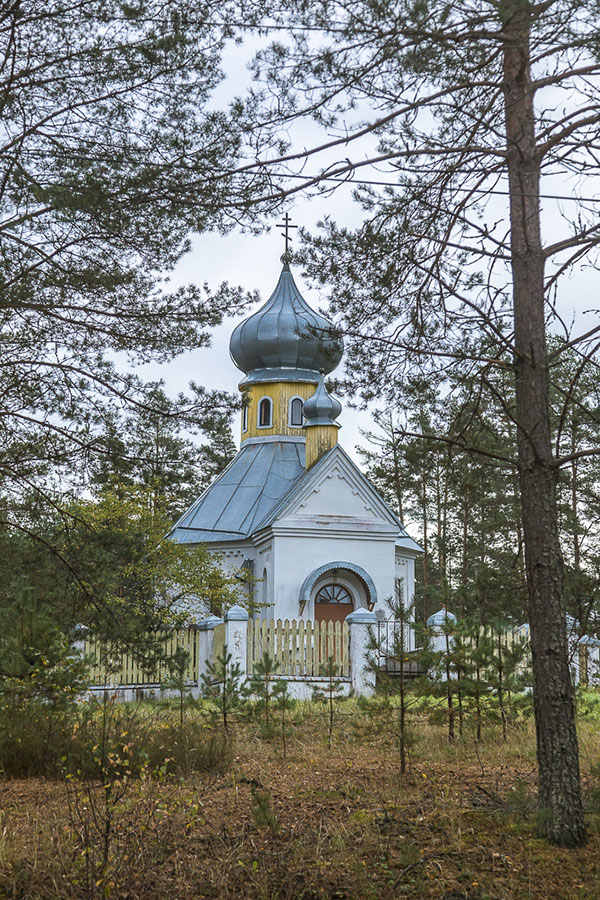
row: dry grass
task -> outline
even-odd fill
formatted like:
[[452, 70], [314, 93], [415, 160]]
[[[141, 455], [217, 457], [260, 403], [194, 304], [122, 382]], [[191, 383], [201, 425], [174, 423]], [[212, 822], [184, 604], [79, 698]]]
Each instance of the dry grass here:
[[238, 726], [232, 772], [224, 776], [133, 782], [117, 814], [110, 872], [98, 884], [86, 882], [86, 854], [65, 801], [65, 784], [42, 780], [11, 781], [0, 784], [3, 838], [0, 859], [0, 897], [42, 900], [108, 896], [122, 900], [187, 900], [243, 898], [250, 900], [418, 898], [488, 900], [567, 900], [600, 898], [600, 801], [592, 799], [598, 783], [590, 771], [600, 759], [599, 724], [581, 725], [582, 767], [589, 811], [590, 839], [587, 847], [573, 851], [552, 848], [537, 836], [535, 817], [535, 758], [531, 727], [513, 731], [507, 745], [492, 731], [478, 750], [471, 739], [449, 747], [443, 729], [421, 723], [408, 776], [399, 777], [396, 751], [381, 739], [360, 737], [352, 725], [357, 713], [339, 719], [334, 747], [328, 751], [324, 744], [326, 725], [311, 713], [296, 727], [287, 760], [282, 759], [279, 738], [262, 739], [255, 725]]

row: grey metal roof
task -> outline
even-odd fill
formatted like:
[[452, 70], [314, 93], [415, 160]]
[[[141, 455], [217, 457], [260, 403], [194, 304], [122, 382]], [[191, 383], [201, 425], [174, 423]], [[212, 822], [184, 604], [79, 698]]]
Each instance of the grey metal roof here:
[[285, 375], [286, 380], [294, 380], [294, 373], [303, 380], [312, 380], [321, 369], [328, 373], [337, 366], [343, 356], [343, 342], [327, 319], [311, 309], [299, 292], [287, 263], [283, 267], [277, 286], [269, 299], [258, 311], [236, 327], [230, 339], [230, 352], [235, 365], [248, 375], [244, 382], [263, 381]]
[[320, 425], [335, 425], [340, 428], [335, 421], [342, 411], [342, 406], [340, 402], [329, 394], [325, 386], [323, 374], [321, 374], [319, 384], [314, 394], [304, 401], [303, 410], [306, 421], [304, 427], [310, 427]]
[[312, 479], [334, 454], [342, 455], [387, 509], [399, 532], [396, 544], [417, 552], [423, 552], [421, 547], [408, 535], [401, 522], [342, 448], [338, 444], [327, 453], [309, 470], [305, 470], [305, 441], [292, 438], [280, 439], [267, 437], [246, 440], [235, 458], [216, 481], [198, 498], [173, 527], [169, 537], [181, 543], [206, 543], [242, 540], [272, 524], [292, 499], [298, 495], [306, 481]]
[[221, 541], [242, 540], [254, 532], [258, 523], [265, 519], [270, 511], [305, 473], [305, 447], [303, 442], [286, 440], [245, 441], [238, 454], [217, 480], [198, 498], [173, 527], [170, 537], [181, 543], [200, 543]]

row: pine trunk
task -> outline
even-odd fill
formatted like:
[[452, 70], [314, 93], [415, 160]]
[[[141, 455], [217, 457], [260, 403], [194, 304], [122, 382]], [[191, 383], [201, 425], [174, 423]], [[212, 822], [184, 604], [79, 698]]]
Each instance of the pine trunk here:
[[423, 621], [426, 622], [430, 614], [429, 601], [429, 551], [428, 526], [426, 480], [426, 472], [424, 468], [421, 473], [422, 480], [421, 485], [423, 520], [423, 617]]
[[529, 49], [532, 9], [529, 3], [506, 0], [501, 4], [504, 24], [504, 83], [507, 150], [509, 172], [515, 341], [515, 363], [519, 465], [529, 607], [539, 779], [539, 802], [545, 816], [548, 839], [560, 845], [575, 846], [586, 840], [581, 799], [574, 699], [568, 664], [563, 565], [558, 533], [557, 510], [549, 415], [548, 370], [544, 309], [544, 258], [541, 240], [539, 192], [540, 160], [535, 136], [534, 91], [531, 82]]
[[400, 444], [400, 440], [397, 435], [390, 415], [390, 429], [393, 465], [393, 482], [396, 499], [400, 521], [404, 523], [403, 500], [401, 477]]

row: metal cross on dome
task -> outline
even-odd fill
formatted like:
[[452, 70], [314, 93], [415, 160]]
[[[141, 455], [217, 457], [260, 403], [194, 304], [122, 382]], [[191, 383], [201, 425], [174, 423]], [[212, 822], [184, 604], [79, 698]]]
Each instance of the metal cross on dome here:
[[289, 244], [293, 240], [289, 234], [289, 229], [297, 229], [299, 226], [291, 224], [291, 220], [288, 213], [286, 211], [284, 218], [284, 222], [276, 224], [278, 228], [283, 228], [282, 236], [284, 237], [285, 243], [285, 255], [287, 256], [289, 253]]

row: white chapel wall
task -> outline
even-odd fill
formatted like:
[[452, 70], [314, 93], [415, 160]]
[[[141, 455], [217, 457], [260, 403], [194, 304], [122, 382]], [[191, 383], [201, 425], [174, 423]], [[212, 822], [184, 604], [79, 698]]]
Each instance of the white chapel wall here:
[[[324, 531], [318, 535], [291, 534], [287, 535], [276, 535], [274, 539], [273, 571], [276, 588], [274, 618], [296, 618], [300, 616], [299, 602], [300, 590], [307, 576], [320, 567], [338, 561], [352, 562], [366, 571], [374, 582], [378, 599], [377, 608], [386, 609], [384, 599], [393, 595], [395, 579], [395, 547], [393, 539], [377, 540], [361, 538], [330, 536]], [[315, 612], [307, 605], [303, 613], [303, 619], [313, 618]]]

